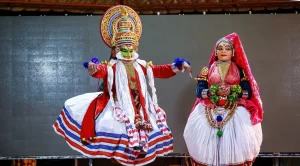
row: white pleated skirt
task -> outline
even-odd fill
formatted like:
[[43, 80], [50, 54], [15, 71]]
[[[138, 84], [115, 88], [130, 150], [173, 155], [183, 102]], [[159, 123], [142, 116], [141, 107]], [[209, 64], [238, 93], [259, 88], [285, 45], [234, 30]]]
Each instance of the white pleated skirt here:
[[[262, 131], [261, 124], [252, 125], [249, 112], [243, 107], [239, 106], [233, 116], [229, 121], [222, 129], [223, 133], [222, 137], [218, 137], [217, 134], [218, 129], [211, 127], [207, 120], [205, 110], [205, 106], [201, 103], [196, 106], [194, 111], [190, 115], [184, 131], [184, 137], [189, 153], [193, 160], [197, 162], [199, 165], [222, 166], [233, 165], [237, 165], [250, 162], [254, 160], [259, 154], [262, 141]], [[224, 119], [230, 113], [228, 112], [224, 115]], [[215, 120], [216, 115], [212, 114]]]
[[128, 166], [142, 166], [152, 162], [159, 156], [163, 156], [173, 151], [173, 137], [171, 132], [167, 135], [163, 134], [158, 128], [154, 115], [150, 114], [149, 117], [152, 123], [153, 131], [148, 134], [148, 141], [149, 149], [143, 158], [139, 158], [140, 150], [135, 150], [128, 147], [129, 143], [125, 123], [118, 122], [114, 116], [111, 105], [109, 102], [96, 120], [95, 125], [96, 139], [91, 144], [83, 145], [80, 139], [80, 134], [82, 122], [86, 112], [92, 100], [103, 92], [97, 92], [95, 93], [87, 93], [73, 97], [67, 100], [58, 118], [53, 125], [55, 132], [65, 138], [68, 145], [73, 149], [90, 158], [104, 158], [117, 160], [120, 164]]

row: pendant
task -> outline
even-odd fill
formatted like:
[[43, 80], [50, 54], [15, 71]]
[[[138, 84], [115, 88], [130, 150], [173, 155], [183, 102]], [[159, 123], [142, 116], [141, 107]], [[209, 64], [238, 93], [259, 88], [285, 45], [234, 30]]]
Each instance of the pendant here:
[[135, 82], [137, 80], [133, 77], [131, 77], [131, 81]]
[[218, 115], [216, 119], [218, 123], [219, 122], [222, 122], [223, 120], [222, 116]]
[[219, 129], [217, 133], [217, 136], [220, 137], [223, 135], [223, 132]]

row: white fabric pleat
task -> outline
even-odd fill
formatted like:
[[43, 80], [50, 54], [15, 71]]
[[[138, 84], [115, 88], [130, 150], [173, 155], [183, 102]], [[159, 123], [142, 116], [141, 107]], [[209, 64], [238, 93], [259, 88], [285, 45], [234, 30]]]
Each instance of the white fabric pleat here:
[[[206, 116], [205, 112], [205, 108], [202, 104], [198, 104], [195, 109], [190, 115], [184, 131], [184, 137], [189, 153], [194, 160], [200, 163], [215, 166], [224, 166], [230, 164], [237, 164], [242, 163], [246, 161], [251, 161], [258, 156], [260, 149], [262, 141], [262, 131], [260, 123], [253, 126], [250, 119], [250, 115], [248, 111], [243, 107], [238, 106], [235, 113], [232, 118], [222, 129], [223, 133], [222, 137], [219, 138], [216, 134], [218, 129], [211, 127], [208, 122]], [[224, 119], [225, 118], [229, 112], [224, 115]], [[213, 114], [215, 120], [216, 116]]]

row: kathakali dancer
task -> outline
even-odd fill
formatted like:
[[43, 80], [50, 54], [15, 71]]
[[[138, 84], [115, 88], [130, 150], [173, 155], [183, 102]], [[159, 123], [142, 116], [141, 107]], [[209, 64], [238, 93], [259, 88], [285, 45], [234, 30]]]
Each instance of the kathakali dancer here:
[[[92, 77], [103, 79], [103, 91], [83, 94], [69, 99], [65, 102], [64, 106], [57, 120], [53, 126], [57, 134], [63, 136], [70, 147], [88, 157], [99, 157], [112, 159], [123, 165], [133, 166], [134, 165], [145, 165], [155, 160], [156, 156], [161, 156], [169, 153], [173, 151], [173, 136], [166, 122], [166, 116], [164, 111], [160, 108], [158, 104], [154, 82], [154, 78], [169, 78], [175, 76], [176, 72], [186, 70], [191, 71], [190, 62], [182, 58], [175, 58], [174, 62], [170, 64], [160, 65], [154, 65], [150, 62], [139, 59], [139, 54], [137, 53], [139, 41], [142, 31], [142, 25], [138, 14], [128, 6], [118, 5], [108, 9], [103, 16], [100, 25], [100, 30], [102, 38], [107, 45], [112, 49], [111, 60], [100, 63], [97, 58], [93, 58], [90, 62], [85, 62], [84, 65], [89, 71]], [[148, 92], [147, 88], [148, 84], [151, 89], [151, 96]]]
[[203, 68], [197, 78], [197, 98], [191, 113], [190, 114], [184, 132], [184, 138], [194, 166], [227, 166], [231, 165], [238, 166], [250, 166], [259, 154], [262, 141], [262, 132], [261, 123], [263, 119], [263, 111], [262, 102], [259, 93], [259, 88], [252, 73], [245, 53], [239, 37], [236, 33], [232, 33], [217, 41], [208, 65]]

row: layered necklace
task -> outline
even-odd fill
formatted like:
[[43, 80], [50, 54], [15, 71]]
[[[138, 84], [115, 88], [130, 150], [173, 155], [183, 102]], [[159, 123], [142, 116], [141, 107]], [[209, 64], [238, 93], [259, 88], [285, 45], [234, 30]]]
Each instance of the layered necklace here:
[[[225, 124], [229, 123], [228, 122], [233, 116], [235, 112], [237, 107], [237, 103], [232, 103], [232, 104], [229, 108], [225, 107], [227, 104], [223, 107], [218, 106], [215, 108], [211, 108], [213, 109], [206, 107], [205, 109], [206, 117], [211, 127], [218, 129], [217, 136], [220, 137], [223, 135], [223, 131], [222, 130]], [[231, 63], [231, 61], [228, 61], [224, 62], [218, 61], [217, 65], [221, 80], [222, 81], [222, 85], [225, 85], [225, 79], [228, 73], [229, 68]], [[229, 111], [229, 112], [224, 120], [224, 118], [225, 114]], [[216, 116], [215, 120], [213, 114], [213, 112]]]
[[[235, 112], [237, 107], [237, 103], [233, 103], [235, 104], [230, 108], [232, 109], [227, 109], [223, 107], [217, 107], [212, 109], [207, 107], [205, 109], [206, 117], [211, 127], [218, 129], [217, 136], [221, 137], [223, 135], [223, 131], [222, 130], [225, 124], [229, 123], [228, 122], [233, 116]], [[225, 119], [223, 118], [224, 116], [228, 111], [230, 111], [229, 112]], [[216, 116], [216, 118], [215, 120], [212, 114], [213, 112]]]

